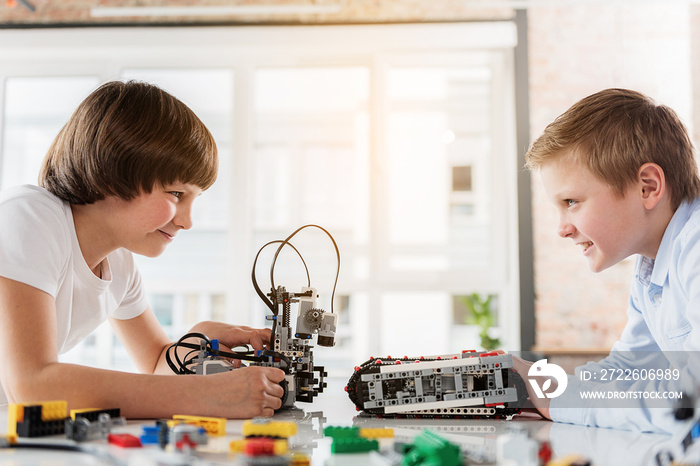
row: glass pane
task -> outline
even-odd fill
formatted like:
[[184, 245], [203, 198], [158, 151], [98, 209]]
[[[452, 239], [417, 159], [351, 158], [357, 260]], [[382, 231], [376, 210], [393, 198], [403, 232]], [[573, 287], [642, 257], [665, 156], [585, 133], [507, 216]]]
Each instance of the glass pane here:
[[215, 321], [227, 321], [225, 301], [225, 294], [212, 294], [211, 297], [211, 319]]
[[155, 315], [162, 326], [167, 327], [172, 326], [173, 322], [173, 314], [174, 296], [171, 294], [153, 294], [149, 296], [149, 303]]
[[[360, 265], [364, 261], [369, 228], [369, 69], [362, 67], [281, 67], [256, 70], [254, 111], [255, 127], [254, 153], [251, 161], [254, 171], [253, 211], [254, 244], [261, 246], [270, 240], [283, 239], [302, 225], [315, 224], [327, 229], [338, 243], [342, 255], [343, 281], [366, 278], [367, 270]], [[319, 230], [310, 227], [291, 240], [303, 257], [309, 270], [311, 285], [319, 291], [318, 307], [330, 312], [330, 298], [336, 271], [336, 256], [331, 241]], [[353, 345], [358, 344], [358, 335], [349, 329], [350, 309], [361, 301], [337, 294], [335, 304], [342, 320], [336, 336], [336, 347], [331, 351], [320, 350], [325, 367], [351, 365]], [[284, 248], [275, 266], [275, 285], [295, 291], [306, 285], [306, 276], [300, 258], [289, 248]], [[264, 289], [269, 286], [269, 270], [276, 246], [260, 255], [258, 276]]]
[[326, 68], [316, 67], [259, 69], [255, 75], [255, 180], [254, 219], [256, 229], [274, 229], [282, 232], [312, 221], [329, 229], [346, 232], [357, 238], [366, 238], [368, 205], [368, 115], [369, 74], [367, 68], [353, 67]]
[[[452, 321], [452, 299], [449, 293], [436, 291], [434, 292], [399, 292], [385, 293], [382, 297], [381, 311], [380, 315], [382, 332], [381, 351], [381, 356], [401, 357], [405, 356], [412, 357], [445, 354], [449, 353], [449, 341], [448, 334]], [[420, 321], [420, 325], [415, 324]]]
[[472, 173], [471, 166], [453, 166], [452, 169], [452, 191], [472, 191]]
[[10, 77], [5, 83], [3, 136], [0, 184], [0, 189], [5, 189], [11, 186], [22, 184], [36, 184], [40, 167], [48, 149], [60, 130], [83, 99], [98, 86], [98, 78], [90, 76], [82, 77]]
[[[389, 159], [388, 202], [389, 242], [397, 251], [390, 264], [392, 270], [405, 271], [421, 268], [446, 271], [490, 266], [492, 242], [490, 198], [491, 194], [491, 71], [487, 65], [474, 65], [470, 67], [455, 68], [439, 67], [391, 68], [388, 77], [389, 92], [388, 141]], [[404, 252], [409, 246], [412, 250], [409, 255]]]
[[443, 112], [429, 111], [418, 112], [410, 111], [392, 112], [389, 124], [390, 163], [389, 176], [389, 207], [390, 239], [393, 244], [445, 244], [448, 239], [449, 186], [448, 169], [445, 145], [440, 137], [447, 127], [447, 119]]

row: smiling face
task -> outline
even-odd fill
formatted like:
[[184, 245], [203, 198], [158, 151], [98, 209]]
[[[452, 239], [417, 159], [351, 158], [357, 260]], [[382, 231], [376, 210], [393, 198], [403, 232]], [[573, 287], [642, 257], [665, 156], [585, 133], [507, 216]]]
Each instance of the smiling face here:
[[202, 191], [199, 187], [191, 184], [181, 183], [175, 183], [164, 186], [155, 186], [151, 193], [142, 193], [130, 201], [116, 200], [113, 209], [113, 224], [117, 229], [120, 246], [125, 248], [135, 253], [150, 257], [159, 256], [172, 241], [180, 230], [186, 230], [192, 227], [191, 213], [193, 202]]
[[562, 237], [571, 239], [581, 250], [593, 272], [599, 272], [608, 268], [633, 254], [645, 254], [652, 250], [646, 230], [648, 222], [646, 211], [634, 185], [627, 188], [622, 196], [611, 187], [600, 180], [587, 169], [564, 154], [545, 164], [540, 169], [540, 176], [547, 196], [555, 206], [559, 214], [558, 234]]

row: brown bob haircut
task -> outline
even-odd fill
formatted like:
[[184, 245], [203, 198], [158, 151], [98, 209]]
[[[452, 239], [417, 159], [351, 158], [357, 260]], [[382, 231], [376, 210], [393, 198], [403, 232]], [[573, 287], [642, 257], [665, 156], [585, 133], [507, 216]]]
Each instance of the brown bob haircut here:
[[150, 193], [155, 186], [179, 182], [194, 184], [206, 191], [216, 180], [218, 165], [217, 148], [212, 135], [192, 110], [173, 96], [154, 85], [134, 81], [124, 82], [114, 81], [101, 85], [81, 103], [54, 140], [43, 162], [39, 177], [39, 185], [71, 204], [90, 204], [112, 195], [125, 200], [131, 200], [142, 192]]
[[622, 196], [626, 188], [636, 181], [639, 168], [646, 163], [654, 163], [662, 167], [670, 194], [671, 204], [675, 210], [683, 201], [689, 201], [700, 195], [700, 181], [692, 143], [685, 127], [675, 112], [667, 106], [657, 104], [650, 98], [638, 92], [624, 89], [606, 89], [582, 99], [548, 125], [541, 136], [532, 144], [526, 156], [526, 164], [532, 171], [566, 153], [575, 162], [583, 165]]

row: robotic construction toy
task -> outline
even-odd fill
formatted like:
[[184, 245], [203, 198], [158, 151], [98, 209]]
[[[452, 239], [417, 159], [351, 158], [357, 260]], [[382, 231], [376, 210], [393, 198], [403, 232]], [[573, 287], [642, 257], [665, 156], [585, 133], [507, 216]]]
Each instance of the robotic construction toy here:
[[[274, 367], [284, 370], [287, 375], [281, 385], [286, 389], [282, 401], [282, 408], [292, 407], [295, 401], [310, 402], [327, 386], [324, 379], [327, 375], [323, 366], [314, 366], [311, 338], [316, 333], [318, 346], [334, 347], [338, 315], [332, 309], [340, 267], [340, 255], [336, 242], [328, 231], [316, 225], [306, 225], [301, 227], [284, 240], [271, 241], [263, 246], [256, 255], [252, 272], [252, 280], [255, 291], [272, 313], [265, 318], [272, 321], [272, 337], [271, 348], [260, 351], [245, 350], [233, 352], [219, 350], [218, 340], [210, 340], [204, 334], [188, 333], [169, 348], [166, 357], [171, 369], [178, 374], [212, 374], [234, 370], [235, 366], [229, 359], [247, 361], [251, 365]], [[306, 263], [297, 249], [289, 242], [298, 232], [307, 227], [316, 227], [328, 235], [334, 245], [338, 264], [331, 300], [331, 313], [316, 307], [317, 290], [311, 286], [308, 269], [306, 271], [308, 286], [302, 287], [300, 292], [288, 292], [284, 286], [275, 287], [274, 268], [278, 255], [284, 246], [290, 246], [301, 259], [306, 269]], [[266, 296], [261, 290], [256, 280], [256, 266], [259, 255], [265, 247], [279, 242], [270, 271], [271, 290]], [[295, 333], [292, 329], [291, 322], [292, 306], [296, 303], [298, 308]], [[178, 347], [192, 350], [182, 359], [178, 353]], [[199, 343], [192, 343], [191, 339], [199, 339]]]
[[448, 355], [414, 358], [372, 358], [356, 368], [346, 387], [349, 397], [359, 410], [371, 415], [388, 417], [423, 418], [447, 417], [462, 418], [490, 417], [495, 418], [507, 418], [519, 413], [527, 398], [527, 389], [521, 377], [514, 373], [512, 355], [493, 352], [478, 354], [472, 351], [465, 351], [458, 355]]

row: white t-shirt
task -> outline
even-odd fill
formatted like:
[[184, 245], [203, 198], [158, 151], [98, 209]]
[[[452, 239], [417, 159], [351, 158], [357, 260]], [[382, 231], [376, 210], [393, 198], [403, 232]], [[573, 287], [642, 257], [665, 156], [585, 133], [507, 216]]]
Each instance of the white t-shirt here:
[[139, 272], [130, 251], [119, 249], [109, 254], [103, 265], [102, 280], [94, 275], [83, 258], [76, 234], [70, 205], [42, 188], [36, 186], [26, 185], [6, 190], [0, 194], [0, 275], [29, 285], [48, 293], [55, 299], [57, 327], [57, 352], [62, 354], [74, 347], [110, 316], [119, 319], [130, 319], [139, 315], [148, 307]]

